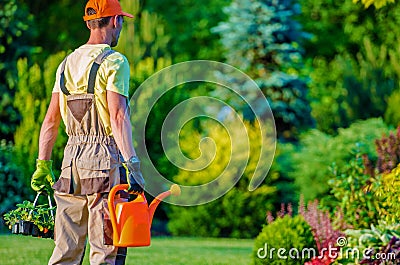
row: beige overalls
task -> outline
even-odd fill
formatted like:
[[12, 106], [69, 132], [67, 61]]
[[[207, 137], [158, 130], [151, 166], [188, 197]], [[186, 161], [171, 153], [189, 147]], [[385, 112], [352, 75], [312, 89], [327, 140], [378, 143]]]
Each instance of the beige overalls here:
[[[86, 94], [71, 95], [65, 86], [64, 70], [67, 58], [63, 62], [61, 70], [60, 87], [66, 98], [67, 112], [66, 127], [69, 138], [65, 149], [60, 178], [54, 185], [55, 193], [54, 197], [57, 205], [55, 225], [55, 248], [48, 264], [81, 264], [84, 254], [87, 236], [90, 247], [90, 264], [124, 264], [126, 248], [117, 248], [112, 245], [112, 231], [108, 218], [107, 197], [108, 193], [113, 186], [126, 181], [121, 181], [121, 166], [122, 158], [113, 137], [107, 135], [97, 110], [95, 102], [94, 86], [97, 71], [104, 59], [114, 51], [108, 50], [99, 55], [92, 66], [89, 76], [88, 88]], [[116, 262], [117, 252], [119, 257]]]

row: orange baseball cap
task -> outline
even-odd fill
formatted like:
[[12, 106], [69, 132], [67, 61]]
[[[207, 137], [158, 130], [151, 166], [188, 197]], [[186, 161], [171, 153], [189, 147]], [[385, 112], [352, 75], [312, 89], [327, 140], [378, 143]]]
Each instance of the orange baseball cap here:
[[[86, 21], [100, 18], [118, 15], [122, 16], [126, 16], [131, 18], [135, 17], [133, 15], [122, 11], [121, 5], [120, 4], [118, 0], [89, 0], [86, 5], [85, 10], [85, 16], [83, 16], [84, 21]], [[87, 9], [90, 8], [94, 9], [96, 13], [91, 15], [87, 15]]]

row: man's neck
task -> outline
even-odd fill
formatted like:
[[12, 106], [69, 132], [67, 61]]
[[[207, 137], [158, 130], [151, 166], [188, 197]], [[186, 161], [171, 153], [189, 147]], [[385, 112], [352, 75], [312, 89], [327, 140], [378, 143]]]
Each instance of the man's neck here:
[[110, 45], [111, 43], [111, 38], [109, 33], [108, 35], [105, 29], [93, 29], [95, 30], [91, 30], [90, 36], [88, 42], [87, 40], [87, 44], [106, 44]]

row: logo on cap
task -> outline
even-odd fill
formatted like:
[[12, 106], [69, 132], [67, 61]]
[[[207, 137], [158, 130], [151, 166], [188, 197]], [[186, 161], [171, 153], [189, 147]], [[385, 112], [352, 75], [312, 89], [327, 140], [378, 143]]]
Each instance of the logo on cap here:
[[[83, 16], [84, 21], [86, 21], [100, 18], [113, 16], [117, 15], [124, 16], [132, 18], [135, 17], [131, 14], [123, 11], [122, 10], [121, 6], [118, 0], [89, 0], [86, 5], [85, 10], [85, 16]], [[90, 7], [92, 9], [96, 12], [93, 14], [88, 14], [87, 11]]]

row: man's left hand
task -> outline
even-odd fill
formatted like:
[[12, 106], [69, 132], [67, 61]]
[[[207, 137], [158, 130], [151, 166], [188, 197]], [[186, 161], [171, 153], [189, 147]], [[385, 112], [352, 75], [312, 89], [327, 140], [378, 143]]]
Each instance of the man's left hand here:
[[140, 162], [137, 156], [132, 156], [126, 163], [126, 165], [128, 169], [128, 175], [127, 179], [129, 185], [128, 192], [132, 192], [142, 193], [144, 189], [145, 183], [140, 168]]
[[55, 182], [55, 178], [52, 169], [52, 160], [41, 160], [37, 159], [36, 165], [36, 169], [32, 176], [31, 181], [31, 186], [34, 191], [39, 192], [45, 192], [48, 194], [52, 194], [53, 192], [52, 186]]

